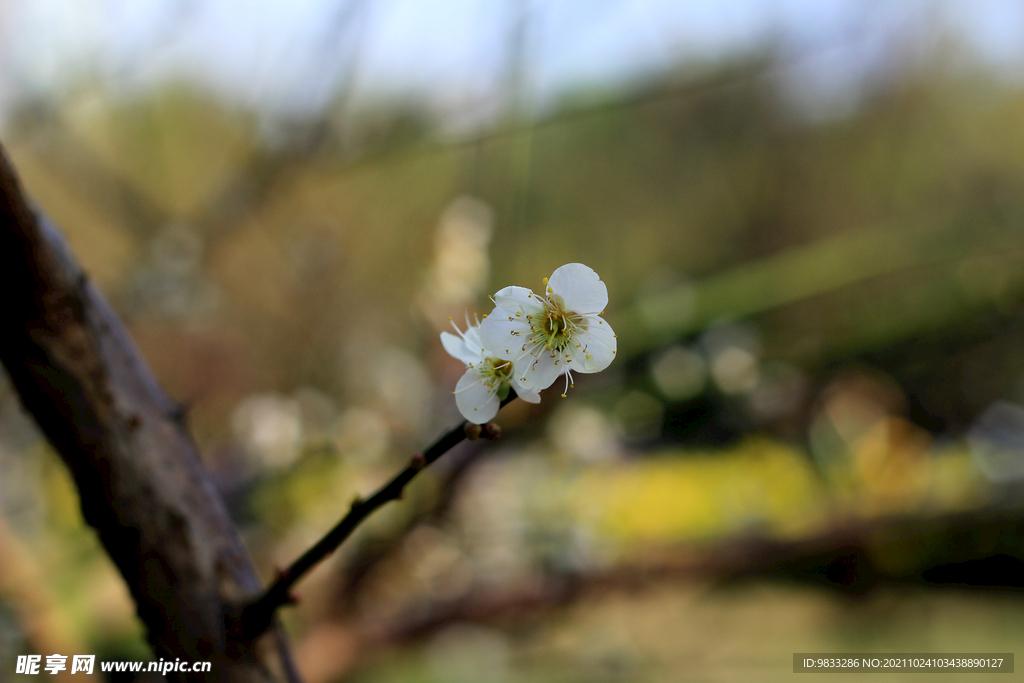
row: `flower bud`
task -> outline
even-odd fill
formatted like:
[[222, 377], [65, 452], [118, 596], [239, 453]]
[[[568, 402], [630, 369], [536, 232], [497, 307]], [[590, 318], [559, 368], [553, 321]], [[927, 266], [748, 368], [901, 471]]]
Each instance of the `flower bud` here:
[[410, 466], [417, 471], [422, 470], [426, 465], [426, 461], [423, 452], [418, 452], [413, 455], [411, 459]]

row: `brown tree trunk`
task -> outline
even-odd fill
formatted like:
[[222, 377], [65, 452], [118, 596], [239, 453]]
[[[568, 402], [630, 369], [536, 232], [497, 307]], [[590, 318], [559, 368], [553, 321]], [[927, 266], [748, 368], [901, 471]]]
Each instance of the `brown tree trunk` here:
[[210, 674], [168, 674], [170, 680], [241, 681], [297, 681], [286, 643], [278, 627], [250, 643], [230, 638], [227, 625], [239, 602], [260, 592], [260, 582], [175, 406], [159, 386], [115, 313], [78, 266], [58, 231], [29, 205], [4, 150], [0, 147], [0, 283], [3, 329], [0, 335], [0, 356], [24, 405], [66, 463], [76, 482], [85, 519], [94, 528], [128, 585], [157, 658], [212, 662]]

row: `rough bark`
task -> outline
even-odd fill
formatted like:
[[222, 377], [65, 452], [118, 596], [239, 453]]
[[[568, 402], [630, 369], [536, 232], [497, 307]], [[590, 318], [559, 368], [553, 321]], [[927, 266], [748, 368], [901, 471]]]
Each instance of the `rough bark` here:
[[[156, 657], [212, 662], [212, 673], [195, 675], [194, 681], [297, 681], [284, 638], [278, 628], [252, 642], [231, 638], [226, 625], [238, 606], [261, 591], [259, 580], [181, 418], [180, 411], [158, 385], [118, 317], [77, 264], [57, 230], [28, 204], [5, 152], [0, 147], [0, 281], [4, 330], [0, 337], [0, 356], [24, 405], [70, 469], [78, 489], [84, 518], [95, 530], [130, 588]], [[193, 680], [189, 675], [177, 674], [178, 680]]]

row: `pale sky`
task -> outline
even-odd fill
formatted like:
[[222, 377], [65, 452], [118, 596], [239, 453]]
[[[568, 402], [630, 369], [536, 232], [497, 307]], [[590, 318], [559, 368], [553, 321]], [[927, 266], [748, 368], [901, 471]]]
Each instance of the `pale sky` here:
[[567, 90], [583, 86], [616, 87], [689, 60], [712, 61], [755, 49], [772, 39], [784, 38], [798, 55], [791, 80], [797, 97], [838, 98], [892, 49], [892, 35], [914, 35], [919, 26], [937, 22], [962, 34], [962, 41], [999, 69], [1017, 75], [1024, 60], [1024, 3], [1009, 0], [462, 0], [4, 0], [0, 15], [0, 108], [25, 94], [62, 96], [87, 80], [98, 81], [115, 92], [148, 87], [168, 79], [195, 81], [232, 100], [277, 113], [315, 112], [347, 81], [356, 97], [372, 93], [421, 97], [442, 109], [484, 118], [502, 106], [513, 40], [512, 27], [525, 16], [523, 43], [528, 100], [540, 108]]

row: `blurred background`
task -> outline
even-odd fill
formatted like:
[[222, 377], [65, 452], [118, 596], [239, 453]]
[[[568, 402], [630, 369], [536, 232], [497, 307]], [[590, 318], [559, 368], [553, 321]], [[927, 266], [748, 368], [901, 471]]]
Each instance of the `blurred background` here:
[[[533, 287], [564, 262], [585, 262], [607, 282], [620, 353], [607, 372], [578, 378], [565, 400], [551, 389], [538, 407], [516, 402], [501, 413], [502, 440], [462, 445], [415, 482], [404, 501], [384, 509], [298, 587], [306, 601], [284, 616], [307, 682], [562, 682], [790, 680], [793, 652], [1012, 652], [1024, 634], [1024, 28], [1024, 4], [1006, 1], [674, 0], [293, 0], [6, 0], [0, 7], [0, 135], [33, 198], [62, 228], [83, 265], [120, 312], [165, 388], [187, 407], [195, 436], [264, 578], [296, 557], [338, 519], [355, 495], [372, 490], [459, 417], [450, 393], [463, 370], [437, 340], [449, 318], [488, 312], [488, 295], [509, 283]], [[12, 674], [18, 653], [97, 653], [102, 660], [150, 658], [127, 591], [81, 517], [71, 480], [3, 381], [0, 399], [0, 681]]]

